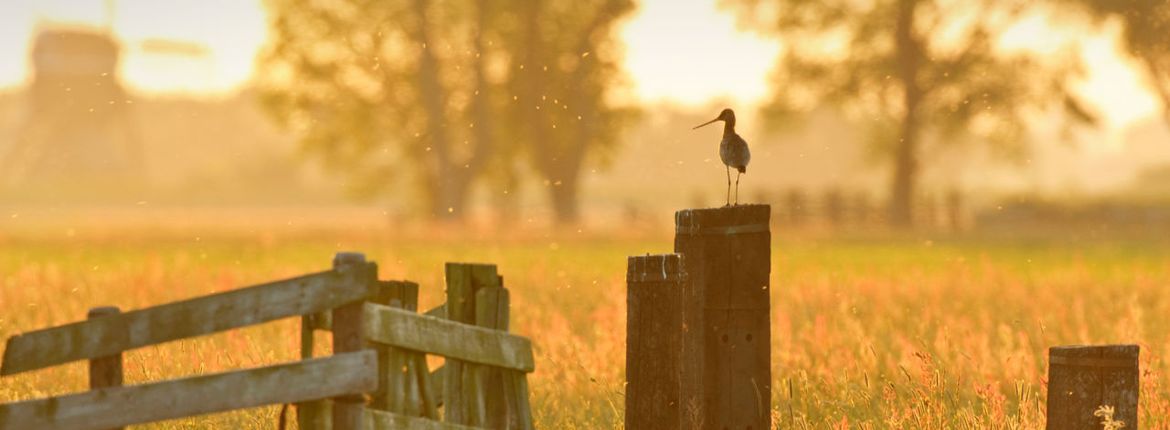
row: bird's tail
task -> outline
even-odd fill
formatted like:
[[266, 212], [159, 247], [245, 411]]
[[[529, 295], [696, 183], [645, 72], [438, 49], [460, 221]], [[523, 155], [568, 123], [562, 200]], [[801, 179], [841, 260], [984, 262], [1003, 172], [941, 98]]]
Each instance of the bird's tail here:
[[738, 173], [745, 174], [746, 172], [746, 166], [738, 166], [737, 169], [740, 172]]

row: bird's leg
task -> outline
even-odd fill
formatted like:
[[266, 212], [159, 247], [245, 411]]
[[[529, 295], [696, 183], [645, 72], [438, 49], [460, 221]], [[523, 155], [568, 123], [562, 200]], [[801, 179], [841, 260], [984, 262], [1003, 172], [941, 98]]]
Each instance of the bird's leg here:
[[730, 170], [729, 166], [725, 166], [727, 174], [728, 187], [727, 188], [727, 202], [725, 206], [730, 206], [731, 202], [731, 187]]
[[740, 179], [740, 172], [739, 174], [737, 170], [737, 175], [735, 183], [734, 204], [738, 206], [738, 187]]

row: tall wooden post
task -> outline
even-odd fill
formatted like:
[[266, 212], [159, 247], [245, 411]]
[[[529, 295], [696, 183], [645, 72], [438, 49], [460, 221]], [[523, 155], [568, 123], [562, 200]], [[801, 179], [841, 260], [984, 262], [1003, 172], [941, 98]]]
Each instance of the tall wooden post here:
[[[89, 386], [91, 390], [113, 387], [121, 387], [123, 384], [123, 363], [122, 352], [113, 355], [96, 358], [89, 360]], [[90, 309], [87, 315], [87, 319], [93, 319], [111, 315], [115, 315], [120, 313], [120, 308], [113, 306], [105, 306]], [[112, 430], [122, 430], [122, 426]]]
[[[412, 378], [409, 369], [414, 365], [411, 352], [385, 345], [372, 344], [368, 347], [376, 350], [378, 355], [379, 388], [371, 398], [370, 407], [385, 411], [419, 417], [422, 411], [418, 391], [417, 378]], [[367, 300], [372, 303], [395, 307], [413, 311], [417, 309], [418, 283], [400, 281], [377, 281], [373, 283]]]
[[683, 324], [680, 393], [683, 428], [764, 430], [771, 428], [770, 319], [770, 207], [766, 205], [741, 205], [720, 208], [683, 210], [676, 213], [675, 252], [683, 256], [683, 267], [688, 276], [681, 304]]
[[681, 303], [686, 275], [680, 254], [629, 256], [627, 276], [627, 341], [626, 364], [625, 429], [679, 429], [682, 410], [679, 397], [681, 340], [686, 329], [683, 325]]
[[[334, 354], [365, 349], [365, 337], [363, 331], [363, 300], [337, 307], [332, 312], [333, 347]], [[359, 430], [363, 428], [362, 418], [365, 400], [363, 395], [351, 395], [334, 398], [332, 426], [333, 430]], [[343, 282], [359, 282], [369, 285], [376, 280], [376, 266], [366, 263], [365, 256], [359, 253], [337, 253], [333, 262], [333, 269], [344, 278]], [[379, 384], [385, 384], [384, 380]]]
[[1138, 424], [1139, 372], [1139, 345], [1100, 345], [1096, 346], [1057, 346], [1049, 349], [1049, 387], [1047, 405], [1047, 430], [1098, 430], [1102, 428], [1103, 417], [1094, 415], [1101, 406], [1113, 407], [1112, 420], [1124, 422], [1125, 429], [1140, 429]]
[[[477, 264], [447, 263], [445, 267], [447, 289], [446, 313], [447, 319], [467, 324], [476, 324], [476, 293], [484, 288], [501, 288], [501, 281], [495, 265]], [[475, 366], [448, 357], [443, 368], [443, 397], [444, 420], [449, 423], [479, 426], [484, 421], [486, 413], [486, 405], [477, 399], [478, 381]]]

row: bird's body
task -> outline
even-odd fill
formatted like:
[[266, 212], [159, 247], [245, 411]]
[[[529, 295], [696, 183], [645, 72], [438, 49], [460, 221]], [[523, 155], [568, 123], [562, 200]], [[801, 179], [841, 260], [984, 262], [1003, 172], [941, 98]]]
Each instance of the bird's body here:
[[728, 189], [727, 204], [732, 205], [730, 169], [733, 168], [737, 170], [736, 183], [736, 204], [738, 204], [738, 191], [739, 175], [744, 174], [751, 159], [751, 155], [746, 141], [735, 132], [735, 126], [736, 122], [734, 112], [730, 109], [724, 109], [716, 119], [695, 127], [695, 129], [720, 120], [726, 122], [719, 150], [721, 160], [727, 168]]
[[720, 158], [725, 165], [731, 168], [735, 168], [739, 173], [744, 174], [751, 157], [746, 141], [736, 133], [728, 126], [720, 145]]

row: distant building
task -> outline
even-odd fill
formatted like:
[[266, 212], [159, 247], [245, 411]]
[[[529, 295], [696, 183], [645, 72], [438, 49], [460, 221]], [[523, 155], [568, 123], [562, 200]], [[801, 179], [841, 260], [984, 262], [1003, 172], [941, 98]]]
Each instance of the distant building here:
[[127, 95], [118, 78], [119, 45], [108, 33], [78, 29], [47, 29], [41, 31], [34, 40], [31, 52], [32, 80], [27, 91], [27, 106], [25, 118], [3, 159], [3, 176], [17, 185], [33, 182], [56, 184], [72, 183], [80, 185], [115, 185], [142, 174], [142, 149], [132, 127], [130, 105]]

